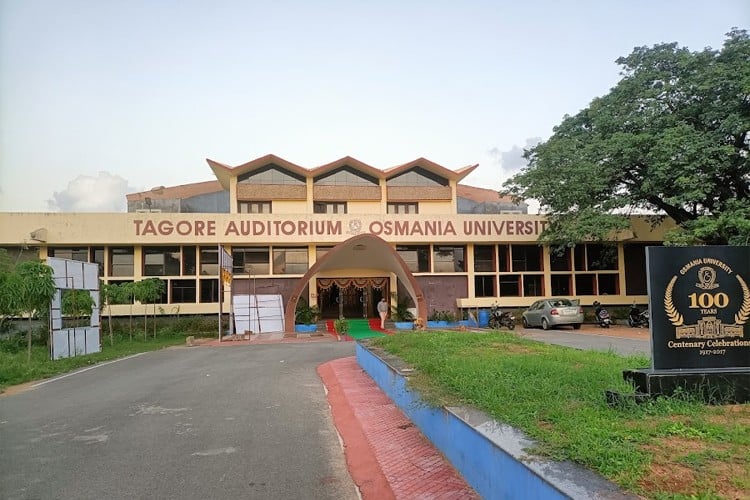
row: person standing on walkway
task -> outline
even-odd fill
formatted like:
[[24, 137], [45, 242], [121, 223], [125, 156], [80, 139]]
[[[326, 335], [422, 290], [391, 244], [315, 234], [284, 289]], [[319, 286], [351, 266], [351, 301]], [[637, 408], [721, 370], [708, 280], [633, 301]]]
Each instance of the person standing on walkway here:
[[385, 297], [383, 297], [378, 304], [377, 309], [379, 313], [380, 319], [380, 323], [381, 329], [385, 330], [385, 321], [387, 317], [389, 307], [387, 301]]

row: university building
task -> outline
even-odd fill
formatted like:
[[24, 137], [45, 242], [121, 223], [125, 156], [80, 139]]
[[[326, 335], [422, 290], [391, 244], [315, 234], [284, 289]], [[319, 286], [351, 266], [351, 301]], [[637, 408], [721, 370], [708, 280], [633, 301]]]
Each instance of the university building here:
[[[506, 308], [527, 306], [541, 296], [578, 297], [585, 306], [597, 300], [610, 305], [646, 302], [645, 246], [661, 244], [667, 224], [654, 228], [643, 218], [633, 217], [631, 229], [620, 233], [613, 245], [581, 244], [558, 255], [536, 242], [546, 223], [545, 216], [527, 214], [527, 206], [499, 197], [496, 191], [464, 185], [460, 182], [478, 165], [452, 170], [422, 158], [392, 168], [378, 169], [349, 157], [315, 168], [301, 167], [271, 154], [234, 167], [207, 160], [217, 180], [174, 187], [160, 187], [127, 196], [128, 213], [0, 213], [0, 245], [15, 259], [57, 257], [98, 263], [102, 280], [114, 284], [158, 276], [168, 284], [160, 306], [166, 313], [205, 314], [219, 312], [219, 244], [233, 255], [233, 294], [281, 294], [285, 308], [286, 330], [293, 331], [295, 305], [300, 299], [319, 306], [324, 318], [377, 317], [376, 304], [384, 295], [392, 304], [405, 299], [423, 319], [435, 311], [459, 312], [498, 305]], [[118, 306], [113, 313], [128, 314], [129, 306]], [[228, 311], [230, 293], [226, 292], [222, 310]]]

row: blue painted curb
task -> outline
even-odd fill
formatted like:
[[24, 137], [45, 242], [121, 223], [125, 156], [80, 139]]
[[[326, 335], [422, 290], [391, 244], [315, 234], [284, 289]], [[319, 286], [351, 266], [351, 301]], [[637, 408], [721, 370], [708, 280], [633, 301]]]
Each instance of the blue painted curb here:
[[591, 471], [570, 462], [555, 462], [528, 455], [525, 451], [535, 444], [517, 429], [493, 420], [481, 412], [466, 408], [440, 408], [430, 407], [420, 399], [419, 394], [406, 387], [406, 378], [411, 370], [397, 358], [380, 351], [375, 351], [364, 343], [357, 341], [356, 356], [358, 363], [363, 369], [447, 459], [477, 493], [487, 500], [520, 498], [527, 499], [635, 499], [639, 497], [622, 491], [617, 486]]

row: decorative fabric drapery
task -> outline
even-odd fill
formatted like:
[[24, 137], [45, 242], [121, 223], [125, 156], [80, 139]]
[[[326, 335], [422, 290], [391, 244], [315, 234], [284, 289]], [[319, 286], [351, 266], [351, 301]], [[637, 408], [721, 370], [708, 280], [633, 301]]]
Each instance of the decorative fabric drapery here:
[[318, 288], [325, 290], [329, 289], [334, 285], [344, 289], [352, 285], [359, 289], [367, 288], [368, 285], [375, 289], [380, 290], [387, 286], [389, 279], [386, 277], [377, 277], [373, 278], [317, 278], [317, 284]]

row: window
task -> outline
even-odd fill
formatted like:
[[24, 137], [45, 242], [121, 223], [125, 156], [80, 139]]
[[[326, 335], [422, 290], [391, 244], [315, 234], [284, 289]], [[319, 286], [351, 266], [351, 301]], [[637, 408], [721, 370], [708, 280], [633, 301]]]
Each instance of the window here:
[[316, 249], [316, 261], [317, 261], [321, 260], [326, 253], [330, 251], [333, 247], [325, 246], [326, 247], [321, 246], [317, 246]]
[[557, 275], [553, 274], [551, 277], [551, 295], [559, 296], [560, 295], [572, 295], [571, 280], [571, 275], [564, 274], [562, 275]]
[[495, 272], [495, 246], [479, 245], [474, 245], [474, 272]]
[[387, 186], [425, 187], [432, 186], [448, 186], [448, 180], [422, 168], [417, 167], [402, 174], [397, 175], [387, 180]]
[[465, 259], [464, 261], [465, 248], [461, 246], [457, 247], [445, 246], [439, 246], [435, 245], [433, 249], [433, 272], [465, 272]]
[[509, 245], [498, 245], [498, 257], [499, 255], [498, 264], [498, 270], [501, 272], [510, 272], [510, 250]]
[[200, 275], [213, 275], [215, 276], [219, 274], [218, 251], [218, 247], [200, 247]]
[[415, 202], [411, 203], [404, 203], [389, 202], [387, 205], [387, 213], [392, 214], [418, 214], [418, 203]]
[[170, 280], [171, 294], [171, 303], [196, 303], [196, 285], [195, 280]]
[[550, 267], [552, 271], [571, 271], [571, 248], [564, 248], [560, 253], [560, 249], [550, 248]]
[[495, 296], [495, 276], [485, 275], [475, 276], [474, 282], [475, 288], [474, 293], [476, 297], [491, 297]]
[[617, 270], [618, 268], [617, 248], [613, 245], [591, 244], [586, 244], [586, 254], [587, 270]]
[[48, 256], [59, 258], [87, 262], [89, 261], [89, 252], [88, 247], [60, 248], [55, 248], [53, 247], [48, 250]]
[[134, 276], [134, 251], [133, 247], [114, 247], [110, 249], [110, 276]]
[[268, 214], [272, 213], [272, 201], [238, 201], [238, 213], [263, 214]]
[[143, 247], [143, 272], [144, 276], [179, 276], [181, 268], [180, 261], [180, 247]]
[[273, 274], [304, 274], [308, 269], [308, 253], [307, 248], [273, 248]]
[[576, 292], [575, 290], [576, 295], [596, 295], [595, 284], [596, 274], [579, 274], [575, 276]]
[[266, 275], [270, 274], [270, 253], [268, 247], [235, 247], [232, 249], [233, 261], [233, 272], [236, 274], [261, 275]]
[[183, 269], [182, 274], [186, 276], [194, 276], [196, 273], [196, 246], [182, 246], [183, 256], [183, 261], [182, 265]]
[[413, 273], [420, 273], [429, 272], [430, 268], [429, 257], [430, 256], [429, 247], [425, 245], [426, 246], [397, 246], [396, 250], [399, 255], [404, 261], [408, 268]]
[[219, 286], [218, 279], [201, 279], [200, 282], [200, 303], [217, 303], [219, 295]]
[[521, 295], [520, 292], [520, 275], [501, 275], [499, 278], [499, 296], [513, 296], [517, 297]]
[[601, 295], [609, 294], [610, 295], [617, 295], [619, 292], [619, 274], [603, 274], [598, 274], [598, 294]]
[[574, 263], [576, 271], [586, 271], [586, 258], [585, 245], [580, 245], [575, 247], [574, 252]]
[[623, 249], [624, 255], [626, 287], [626, 295], [647, 295], [647, 289], [646, 265], [645, 256], [645, 250], [649, 243], [639, 243], [637, 244], [625, 244]]
[[91, 247], [89, 255], [89, 262], [98, 263], [98, 268], [99, 276], [102, 277], [104, 276], [105, 260], [105, 253], [103, 247]]
[[259, 184], [284, 185], [306, 185], [306, 180], [303, 176], [289, 172], [274, 164], [270, 164], [255, 171], [238, 176], [238, 183]]
[[579, 271], [614, 270], [618, 270], [618, 257], [617, 248], [611, 245], [593, 244], [586, 244], [577, 246], [574, 253], [575, 269]]
[[535, 245], [512, 245], [512, 268], [513, 272], [524, 271], [542, 271], [542, 247]]
[[523, 278], [524, 296], [544, 296], [543, 287], [543, 275], [524, 275]]
[[341, 186], [378, 186], [379, 184], [378, 180], [374, 177], [368, 176], [362, 173], [353, 171], [350, 167], [343, 167], [332, 172], [322, 175], [314, 179], [314, 184], [318, 185]]
[[347, 214], [347, 202], [314, 202], [313, 206], [315, 214]]

